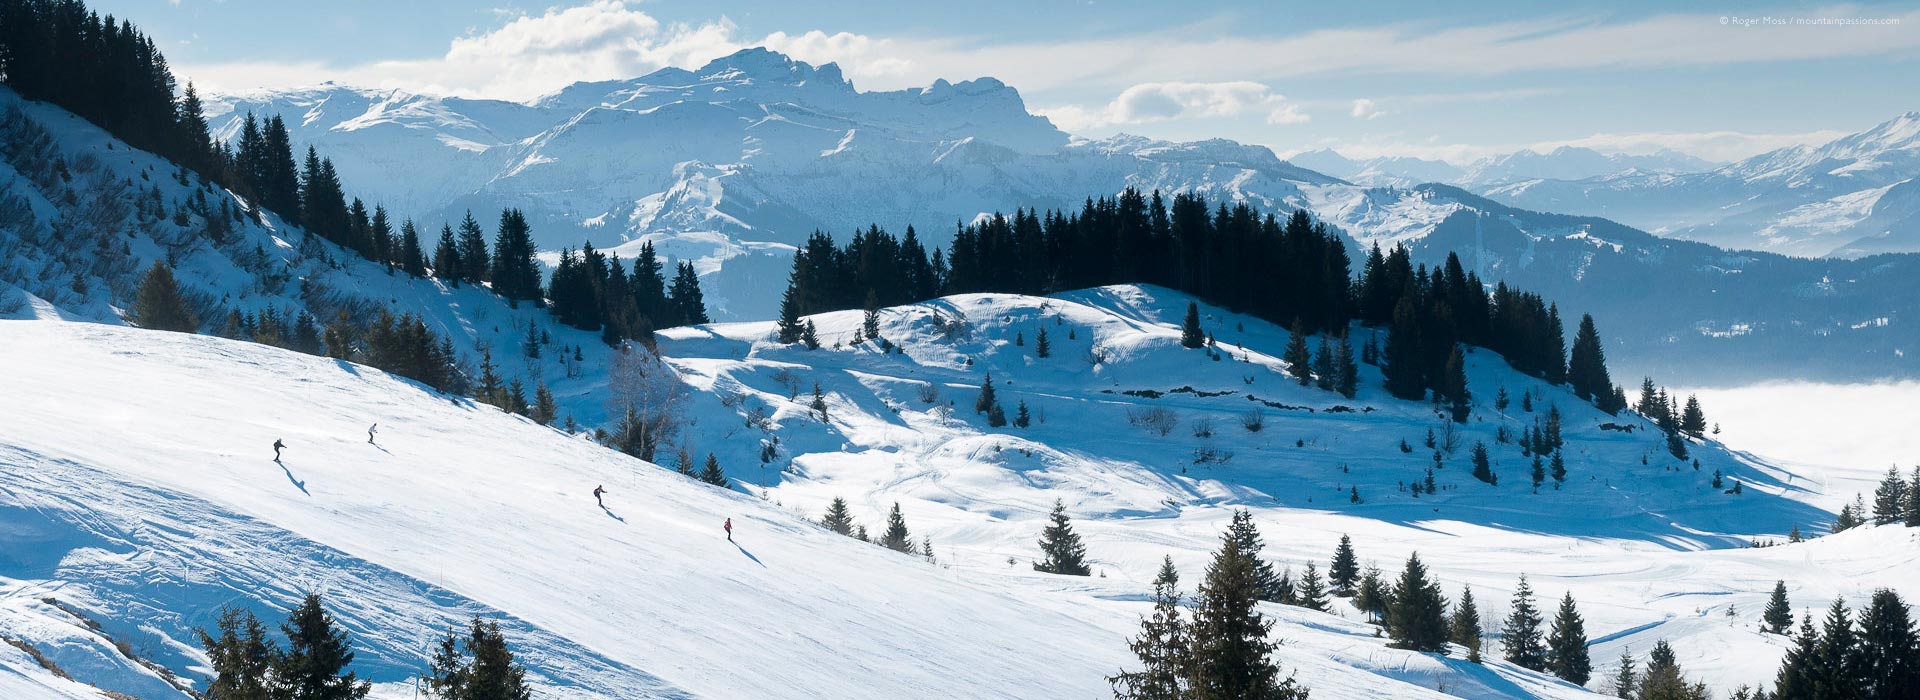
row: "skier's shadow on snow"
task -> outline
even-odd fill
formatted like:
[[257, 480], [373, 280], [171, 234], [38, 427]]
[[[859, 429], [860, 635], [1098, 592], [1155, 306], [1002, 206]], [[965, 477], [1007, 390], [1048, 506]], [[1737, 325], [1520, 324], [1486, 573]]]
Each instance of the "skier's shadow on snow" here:
[[304, 482], [299, 480], [293, 475], [288, 467], [279, 459], [274, 460], [276, 465], [281, 466], [290, 482], [304, 494], [311, 497], [311, 495]]
[[603, 504], [600, 507], [609, 517], [623, 524], [627, 522], [623, 517], [616, 514]]
[[756, 556], [742, 546], [737, 542], [732, 542], [740, 552], [755, 563], [765, 568], [766, 568], [765, 564], [759, 560]]
[[368, 443], [376, 449], [390, 456], [392, 453], [386, 448], [376, 443]]

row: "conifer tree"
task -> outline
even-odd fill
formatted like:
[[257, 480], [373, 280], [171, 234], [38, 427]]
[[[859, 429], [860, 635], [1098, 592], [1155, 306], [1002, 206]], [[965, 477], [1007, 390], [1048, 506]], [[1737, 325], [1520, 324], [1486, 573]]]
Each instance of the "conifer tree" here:
[[530, 228], [523, 213], [514, 207], [502, 211], [498, 225], [489, 274], [495, 293], [509, 300], [539, 300], [541, 296], [541, 271], [534, 257], [536, 250], [531, 238]]
[[1503, 659], [1530, 670], [1542, 671], [1547, 669], [1547, 651], [1542, 642], [1541, 630], [1542, 618], [1534, 604], [1531, 588], [1523, 574], [1514, 593], [1511, 610], [1502, 627], [1502, 637]]
[[1270, 563], [1259, 558], [1264, 545], [1250, 510], [1236, 509], [1232, 514], [1227, 535], [1236, 541], [1238, 551], [1244, 556], [1251, 560], [1259, 590], [1259, 600], [1274, 602], [1286, 602], [1291, 596], [1291, 585], [1284, 582], [1276, 573]]
[[1640, 700], [1708, 700], [1708, 693], [1704, 685], [1688, 683], [1671, 647], [1665, 640], [1659, 640], [1651, 652], [1645, 671], [1638, 680]]
[[1689, 395], [1687, 399], [1679, 421], [1679, 426], [1682, 431], [1697, 439], [1704, 438], [1707, 428], [1707, 422], [1697, 396]]
[[1368, 567], [1362, 574], [1355, 593], [1354, 602], [1355, 607], [1368, 615], [1371, 619], [1383, 621], [1390, 606], [1391, 594], [1377, 567]]
[[370, 692], [370, 683], [358, 679], [356, 673], [346, 670], [355, 657], [347, 632], [337, 627], [330, 613], [326, 611], [318, 594], [310, 593], [290, 613], [282, 628], [287, 645], [284, 653], [275, 656], [274, 677], [278, 690], [274, 697], [295, 700], [359, 700]]
[[1567, 364], [1567, 379], [1575, 395], [1583, 401], [1592, 401], [1611, 414], [1616, 409], [1612, 407], [1613, 387], [1605, 365], [1604, 350], [1591, 316], [1583, 314]]
[[1823, 698], [1860, 698], [1863, 684], [1859, 667], [1858, 648], [1859, 640], [1853, 625], [1850, 612], [1841, 598], [1836, 598], [1829, 608], [1816, 649], [1814, 668], [1814, 676]]
[[418, 231], [413, 221], [409, 218], [403, 221], [396, 256], [396, 262], [403, 272], [412, 277], [425, 277], [427, 273], [427, 262]]
[[1763, 631], [1775, 634], [1786, 634], [1787, 630], [1792, 624], [1792, 614], [1784, 579], [1776, 582], [1763, 613]]
[[1446, 616], [1447, 602], [1437, 581], [1432, 580], [1416, 552], [1410, 555], [1398, 582], [1393, 588], [1386, 618], [1388, 632], [1394, 647], [1423, 652], [1444, 652], [1451, 632], [1451, 626]]
[[1337, 382], [1338, 370], [1333, 355], [1332, 344], [1326, 335], [1322, 335], [1319, 339], [1315, 350], [1312, 370], [1316, 387], [1323, 390], [1334, 390]]
[[1306, 571], [1301, 580], [1296, 587], [1295, 604], [1301, 607], [1323, 612], [1328, 609], [1328, 601], [1322, 578], [1313, 562], [1309, 562], [1306, 566]]
[[1497, 477], [1492, 470], [1486, 446], [1483, 441], [1476, 441], [1472, 454], [1473, 477], [1490, 485], [1497, 485]]
[[1536, 453], [1532, 456], [1531, 463], [1530, 477], [1532, 487], [1537, 491], [1544, 481], [1546, 477], [1546, 471], [1540, 455]]
[[458, 236], [458, 261], [462, 268], [459, 273], [462, 280], [474, 284], [479, 284], [488, 280], [492, 271], [492, 259], [488, 251], [483, 231], [469, 210], [459, 227]]
[[1065, 512], [1063, 500], [1057, 499], [1049, 518], [1050, 524], [1042, 531], [1039, 543], [1043, 557], [1032, 565], [1034, 570], [1052, 574], [1086, 576], [1092, 573], [1085, 560], [1085, 548], [1078, 534], [1074, 532], [1070, 520]]
[[444, 225], [434, 251], [431, 262], [433, 277], [451, 282], [456, 286], [462, 281], [466, 267], [460, 259], [460, 249], [451, 226]]
[[1356, 395], [1358, 386], [1358, 367], [1354, 360], [1352, 348], [1347, 337], [1343, 334], [1336, 343], [1334, 364], [1335, 368], [1334, 390], [1344, 397], [1351, 399]]
[[1409, 296], [1400, 300], [1393, 312], [1393, 320], [1381, 359], [1386, 388], [1394, 397], [1406, 400], [1419, 400], [1425, 397], [1427, 385], [1418, 317], [1413, 299]]
[[1861, 613], [1859, 621], [1858, 657], [1855, 662], [1858, 677], [1861, 681], [1861, 697], [1867, 700], [1894, 700], [1920, 697], [1920, 632], [1916, 631], [1909, 609], [1894, 591], [1882, 588], [1875, 591], [1867, 608]]
[[1333, 590], [1336, 595], [1351, 596], [1359, 580], [1360, 571], [1355, 550], [1348, 535], [1343, 534], [1337, 546], [1328, 571]]
[[841, 535], [851, 535], [854, 527], [854, 521], [847, 502], [842, 497], [835, 497], [830, 503], [821, 521], [822, 526], [826, 527]]
[[991, 374], [986, 374], [974, 407], [975, 414], [985, 413], [998, 404]]
[[1182, 328], [1181, 343], [1184, 348], [1195, 349], [1205, 346], [1205, 338], [1201, 325], [1197, 303], [1190, 301], [1185, 314]]
[[1775, 697], [1784, 699], [1795, 698], [1819, 698], [1820, 685], [1818, 652], [1819, 640], [1812, 623], [1812, 613], [1804, 614], [1794, 638], [1794, 644], [1788, 651], [1776, 676], [1774, 686]]
[[535, 397], [529, 416], [533, 421], [540, 425], [549, 425], [557, 418], [557, 407], [551, 389], [542, 381], [536, 385]]
[[675, 464], [677, 473], [688, 478], [698, 478], [698, 473], [695, 468], [693, 458], [685, 445], [681, 445], [676, 452]]
[[683, 261], [676, 267], [676, 274], [668, 293], [668, 302], [675, 310], [673, 323], [677, 325], [701, 325], [712, 323], [704, 303], [704, 296], [701, 290], [698, 276], [691, 261]]
[[1481, 663], [1482, 629], [1478, 612], [1470, 587], [1463, 587], [1462, 595], [1455, 607], [1450, 626], [1449, 642], [1468, 648], [1468, 660], [1475, 663]]
[[811, 411], [813, 411], [822, 423], [828, 422], [828, 406], [825, 399], [819, 382], [815, 381], [813, 385], [812, 396], [811, 402], [809, 406]]
[[707, 456], [702, 470], [699, 475], [699, 479], [703, 482], [725, 489], [731, 489], [730, 479], [726, 476], [715, 455], [710, 452]]
[[1633, 698], [1638, 685], [1638, 675], [1636, 671], [1636, 663], [1631, 654], [1630, 648], [1623, 648], [1621, 654], [1617, 662], [1615, 675], [1612, 681], [1615, 697], [1623, 699]]
[[1238, 541], [1230, 534], [1224, 537], [1200, 587], [1190, 628], [1191, 654], [1187, 697], [1196, 700], [1304, 700], [1306, 690], [1296, 686], [1291, 678], [1283, 679], [1270, 657], [1275, 645], [1266, 638], [1271, 625], [1255, 608], [1261, 592], [1254, 559], [1240, 550]]
[[1904, 522], [1906, 514], [1906, 507], [1909, 501], [1908, 491], [1911, 486], [1904, 481], [1896, 468], [1890, 468], [1876, 489], [1873, 507], [1873, 522], [1878, 525], [1890, 525]]
[[817, 350], [821, 345], [819, 340], [815, 323], [810, 319], [805, 322], [800, 335], [800, 341], [804, 346], [810, 350]]
[[1907, 492], [1908, 500], [1904, 516], [1906, 527], [1920, 527], [1920, 466], [1915, 466], [1909, 479]]
[[307, 354], [318, 355], [322, 354], [324, 347], [321, 336], [321, 332], [313, 317], [305, 311], [301, 311], [296, 319], [293, 332], [289, 340], [289, 348]]
[[1051, 344], [1046, 330], [1043, 326], [1038, 332], [1034, 345], [1034, 352], [1036, 357], [1043, 359], [1050, 357], [1051, 353]]
[[171, 268], [163, 261], [156, 261], [143, 276], [138, 286], [128, 319], [143, 328], [191, 333], [197, 331], [198, 323], [179, 287]]
[[911, 536], [897, 501], [888, 515], [887, 528], [882, 536], [881, 545], [898, 552], [912, 554], [914, 547]]
[[280, 654], [277, 645], [267, 638], [265, 626], [246, 608], [228, 606], [222, 608], [217, 619], [217, 637], [197, 629], [196, 634], [205, 652], [214, 675], [207, 682], [204, 696], [216, 700], [269, 700], [273, 686], [271, 674], [273, 661]]
[[1472, 408], [1471, 399], [1472, 397], [1464, 367], [1464, 357], [1459, 344], [1454, 344], [1447, 360], [1443, 384], [1448, 401], [1450, 416], [1457, 423], [1466, 423]]
[[1283, 359], [1287, 366], [1287, 370], [1301, 386], [1307, 386], [1313, 379], [1311, 354], [1306, 341], [1306, 334], [1303, 322], [1296, 317], [1291, 329], [1289, 343], [1284, 352]]
[[1029, 410], [1023, 399], [1017, 403], [1016, 417], [1012, 420], [1014, 427], [1025, 428], [1030, 426], [1031, 418]]
[[1556, 449], [1553, 452], [1550, 462], [1550, 473], [1552, 478], [1557, 484], [1565, 482], [1567, 475], [1566, 465], [1563, 456], [1564, 450]]
[[867, 338], [878, 338], [880, 330], [879, 315], [880, 306], [876, 292], [870, 288], [867, 293], [867, 297], [862, 319], [862, 331]]
[[1588, 650], [1588, 641], [1584, 628], [1584, 622], [1570, 592], [1563, 597], [1547, 638], [1547, 668], [1558, 677], [1576, 685], [1584, 686], [1591, 676], [1591, 663]]
[[801, 307], [802, 302], [799, 282], [803, 257], [796, 252], [795, 267], [787, 289], [783, 295], [778, 320], [778, 342], [785, 344], [792, 344], [800, 341], [805, 330]]
[[1178, 575], [1169, 556], [1164, 558], [1162, 566], [1154, 580], [1153, 613], [1142, 621], [1140, 635], [1129, 641], [1129, 647], [1141, 664], [1141, 670], [1121, 673], [1108, 679], [1114, 690], [1116, 700], [1182, 700], [1187, 697], [1190, 668], [1190, 643], [1187, 626], [1182, 619], [1180, 610], [1181, 596], [1178, 589]]

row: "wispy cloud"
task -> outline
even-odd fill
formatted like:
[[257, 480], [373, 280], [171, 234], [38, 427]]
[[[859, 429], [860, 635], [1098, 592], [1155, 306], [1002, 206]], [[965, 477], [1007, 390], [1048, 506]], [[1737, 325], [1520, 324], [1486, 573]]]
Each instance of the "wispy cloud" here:
[[1211, 83], [1179, 82], [1142, 83], [1128, 87], [1102, 108], [1092, 110], [1072, 105], [1037, 110], [1063, 128], [1072, 131], [1115, 125], [1142, 124], [1193, 118], [1232, 118], [1250, 114], [1261, 115], [1268, 124], [1296, 124], [1310, 121], [1310, 116], [1265, 85], [1248, 81]]

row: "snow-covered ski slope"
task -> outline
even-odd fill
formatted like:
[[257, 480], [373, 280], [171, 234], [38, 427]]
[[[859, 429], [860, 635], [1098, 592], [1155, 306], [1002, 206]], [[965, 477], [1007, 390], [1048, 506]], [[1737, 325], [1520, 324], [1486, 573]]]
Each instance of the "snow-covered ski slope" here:
[[[250, 605], [271, 621], [304, 590], [320, 590], [356, 638], [359, 671], [379, 681], [384, 697], [408, 697], [432, 637], [473, 613], [501, 619], [545, 698], [617, 698], [1098, 698], [1108, 693], [1104, 678], [1129, 661], [1124, 642], [1145, 610], [1143, 575], [1111, 558], [1121, 547], [1176, 554], [1187, 567], [1189, 591], [1200, 575], [1190, 536], [1167, 535], [1143, 512], [1135, 542], [1122, 544], [1119, 523], [1086, 523], [1105, 578], [1065, 579], [987, 564], [980, 552], [1012, 548], [1029, 494], [1009, 485], [1005, 505], [953, 500], [943, 516], [904, 485], [897, 490], [951, 565], [933, 564], [833, 534], [770, 501], [711, 488], [494, 409], [440, 396], [372, 369], [240, 342], [87, 323], [13, 320], [0, 325], [0, 362], [7, 366], [0, 423], [0, 632], [25, 641], [68, 672], [102, 688], [145, 698], [177, 697], [158, 671], [115, 654], [114, 641], [171, 672], [197, 680], [204, 664], [187, 635], [227, 604]], [[1435, 688], [1474, 698], [1579, 697], [1581, 690], [1514, 668], [1391, 650], [1358, 620], [1274, 606], [1282, 662], [1321, 698], [1442, 697]], [[0, 676], [9, 697], [67, 698], [79, 692], [10, 647], [0, 648]], [[694, 433], [719, 446], [722, 415], [696, 401]], [[963, 525], [963, 508], [1007, 508], [1004, 524]], [[1198, 536], [1203, 521], [1160, 517]], [[602, 483], [611, 491], [602, 510], [589, 493]], [[289, 446], [282, 463], [271, 458], [276, 437]], [[821, 469], [835, 461], [822, 456], [800, 460]], [[732, 518], [736, 543], [719, 531]], [[790, 445], [809, 441], [796, 425]], [[1218, 486], [1221, 499], [1245, 489]]]
[[[1218, 341], [1220, 359], [1180, 347], [1178, 325], [1189, 298], [1153, 287], [1118, 286], [1042, 298], [968, 294], [880, 312], [881, 334], [902, 349], [888, 354], [873, 342], [849, 345], [863, 319], [859, 311], [816, 315], [822, 349], [776, 345], [770, 322], [668, 330], [661, 349], [705, 395], [694, 413], [704, 445], [768, 498], [815, 517], [836, 495], [852, 501], [859, 521], [877, 529], [896, 500], [917, 532], [931, 535], [937, 555], [958, 569], [1019, 574], [1037, 554], [1034, 540], [1055, 497], [1066, 501], [1100, 574], [1144, 586], [1167, 553], [1190, 578], [1200, 572], [1233, 507], [1251, 507], [1268, 539], [1267, 557], [1300, 573], [1309, 561], [1323, 570], [1340, 534], [1351, 534], [1363, 557], [1391, 576], [1417, 550], [1457, 597], [1461, 584], [1472, 584], [1490, 635], [1506, 612], [1515, 578], [1526, 573], [1543, 599], [1573, 592], [1587, 617], [1596, 667], [1606, 668], [1625, 646], [1643, 657], [1657, 639], [1671, 640], [1694, 675], [1721, 689], [1769, 680], [1785, 648], [1782, 639], [1755, 632], [1772, 582], [1785, 579], [1797, 609], [1820, 608], [1837, 595], [1859, 603], [1875, 587], [1894, 586], [1913, 599], [1920, 547], [1911, 528], [1865, 529], [1801, 544], [1749, 549], [1752, 540], [1783, 541], [1790, 528], [1818, 534], [1879, 464], [1842, 474], [1789, 469], [1709, 441], [1689, 445], [1700, 468], [1668, 456], [1657, 429], [1632, 415], [1606, 416], [1566, 392], [1513, 371], [1484, 349], [1467, 356], [1475, 415], [1445, 450], [1446, 423], [1431, 404], [1386, 397], [1377, 368], [1362, 365], [1355, 399], [1298, 384], [1283, 373], [1284, 328], [1202, 304], [1203, 326]], [[1568, 479], [1561, 487], [1529, 485], [1530, 461], [1496, 438], [1501, 425], [1519, 435], [1554, 406], [1563, 413]], [[988, 373], [1010, 418], [1023, 400], [1036, 421], [1029, 428], [991, 428], [971, 408]], [[1422, 444], [1430, 428], [1441, 446], [1440, 493], [1416, 498], [1400, 487], [1422, 479], [1435, 451]], [[757, 471], [759, 441], [743, 416], [770, 414], [779, 455]], [[1489, 445], [1498, 487], [1473, 480], [1469, 455], [1476, 440]], [[1128, 416], [1170, 408], [1178, 422], [1167, 434], [1131, 425]], [[826, 395], [828, 424], [808, 415], [815, 381]], [[1046, 328], [1052, 357], [1037, 358], [1033, 346]], [[1255, 433], [1242, 425], [1257, 408], [1264, 425]], [[1511, 400], [1504, 412], [1493, 405], [1501, 387]], [[921, 386], [931, 383], [938, 397], [926, 403]], [[1355, 327], [1355, 346], [1375, 331]]]

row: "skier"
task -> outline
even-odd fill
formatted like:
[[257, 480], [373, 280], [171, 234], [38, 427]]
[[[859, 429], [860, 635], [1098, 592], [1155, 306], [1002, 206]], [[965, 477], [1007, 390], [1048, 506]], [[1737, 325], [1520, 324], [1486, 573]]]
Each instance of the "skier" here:
[[597, 504], [604, 509], [605, 508], [602, 496], [606, 491], [602, 485], [597, 485], [593, 492]]
[[732, 530], [731, 519], [727, 518], [723, 526], [727, 536], [728, 541], [732, 543]]
[[377, 428], [377, 422], [369, 426], [368, 433], [369, 438], [367, 443], [371, 444], [376, 444], [374, 439]]
[[285, 446], [281, 439], [276, 438], [273, 447], [275, 453], [275, 457], [274, 461], [278, 462], [281, 461], [281, 452]]

